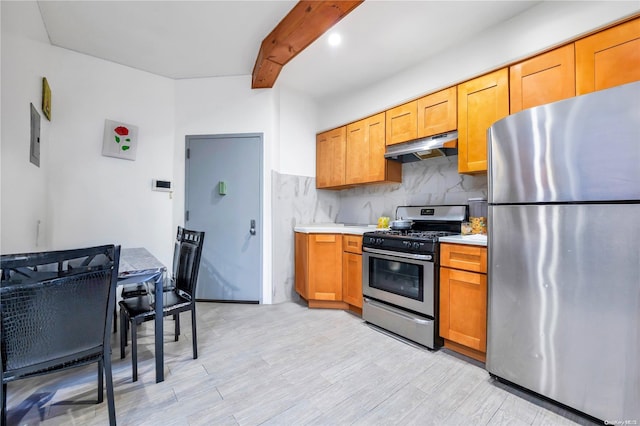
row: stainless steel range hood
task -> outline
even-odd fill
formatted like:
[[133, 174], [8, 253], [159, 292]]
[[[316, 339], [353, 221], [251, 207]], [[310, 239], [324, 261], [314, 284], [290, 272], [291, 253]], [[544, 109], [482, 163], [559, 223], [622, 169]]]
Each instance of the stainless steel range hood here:
[[385, 154], [385, 158], [405, 163], [423, 160], [435, 157], [457, 155], [457, 145], [458, 131], [454, 131], [403, 143], [387, 146]]

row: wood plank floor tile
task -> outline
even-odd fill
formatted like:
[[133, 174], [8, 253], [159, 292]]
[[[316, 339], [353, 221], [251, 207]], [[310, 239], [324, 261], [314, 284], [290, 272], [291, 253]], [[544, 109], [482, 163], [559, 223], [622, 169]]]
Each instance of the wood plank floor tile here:
[[[540, 399], [495, 381], [480, 364], [444, 350], [430, 351], [382, 333], [353, 314], [339, 310], [309, 309], [303, 304], [291, 302], [274, 305], [248, 305], [199, 302], [197, 306], [199, 359], [192, 358], [190, 317], [181, 316], [182, 333], [178, 342], [173, 341], [173, 321], [165, 319], [165, 381], [156, 385], [153, 349], [153, 324], [149, 322], [139, 326], [139, 381], [131, 382], [130, 347], [124, 360], [119, 359], [119, 337], [113, 334], [113, 371], [118, 425], [188, 426], [209, 425], [404, 425], [550, 425], [591, 424], [588, 420]], [[96, 398], [96, 366], [88, 366], [66, 372], [8, 383], [9, 424], [32, 425], [105, 425], [108, 419], [106, 404], [81, 404], [76, 402]], [[59, 405], [65, 399], [77, 403]]]

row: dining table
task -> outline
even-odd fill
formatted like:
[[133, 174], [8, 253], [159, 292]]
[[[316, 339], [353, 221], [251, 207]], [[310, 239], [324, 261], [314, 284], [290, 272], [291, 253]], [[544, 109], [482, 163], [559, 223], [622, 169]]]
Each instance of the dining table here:
[[118, 285], [142, 283], [147, 283], [153, 287], [152, 291], [154, 307], [156, 313], [154, 322], [155, 324], [154, 332], [155, 352], [156, 376], [156, 383], [164, 381], [164, 362], [163, 339], [163, 281], [165, 277], [167, 269], [165, 265], [160, 261], [144, 247], [139, 247], [135, 248], [121, 248], [120, 259], [118, 274]]

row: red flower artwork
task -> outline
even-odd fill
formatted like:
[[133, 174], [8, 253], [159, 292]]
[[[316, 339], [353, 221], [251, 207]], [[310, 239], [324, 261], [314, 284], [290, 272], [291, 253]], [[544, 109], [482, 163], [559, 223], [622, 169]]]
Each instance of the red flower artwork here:
[[129, 130], [125, 127], [121, 126], [119, 126], [114, 129], [115, 133], [116, 133], [121, 136], [124, 136], [129, 134]]

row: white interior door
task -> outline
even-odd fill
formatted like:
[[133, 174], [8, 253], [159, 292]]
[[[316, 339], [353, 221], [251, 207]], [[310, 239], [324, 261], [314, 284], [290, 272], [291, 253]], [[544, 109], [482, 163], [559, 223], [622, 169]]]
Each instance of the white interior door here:
[[240, 134], [232, 135], [187, 136], [185, 220], [185, 228], [206, 232], [196, 293], [196, 299], [201, 300], [234, 301], [239, 302], [260, 302], [262, 286], [262, 163], [263, 141], [262, 134]]

